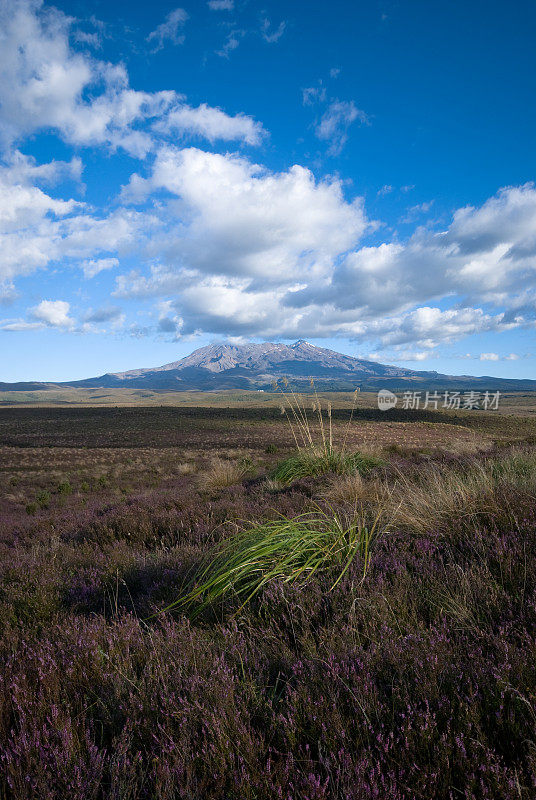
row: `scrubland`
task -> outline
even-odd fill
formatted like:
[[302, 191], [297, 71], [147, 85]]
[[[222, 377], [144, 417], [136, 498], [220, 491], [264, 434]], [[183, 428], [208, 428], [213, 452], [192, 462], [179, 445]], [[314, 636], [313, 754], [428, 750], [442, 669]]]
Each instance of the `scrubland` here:
[[348, 426], [349, 410], [333, 410], [333, 441], [346, 440], [344, 457], [307, 466], [298, 456], [289, 422], [277, 408], [122, 408], [0, 409], [0, 799], [167, 800], [340, 800], [432, 798], [534, 798], [536, 791], [536, 422], [529, 414], [376, 412], [359, 409]]

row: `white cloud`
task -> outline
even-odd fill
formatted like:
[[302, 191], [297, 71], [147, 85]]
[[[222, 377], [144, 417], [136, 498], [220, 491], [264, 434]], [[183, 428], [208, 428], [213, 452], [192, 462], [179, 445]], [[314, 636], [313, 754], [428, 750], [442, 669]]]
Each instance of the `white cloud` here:
[[8, 332], [17, 332], [31, 330], [39, 330], [43, 328], [44, 324], [40, 322], [28, 322], [24, 320], [16, 319], [18, 320], [6, 320], [0, 322], [0, 330]]
[[212, 142], [217, 140], [232, 141], [241, 141], [250, 145], [259, 145], [266, 133], [262, 125], [251, 117], [241, 113], [234, 116], [230, 116], [220, 109], [209, 106], [205, 102], [196, 108], [184, 104], [179, 106], [170, 111], [168, 115], [154, 126], [155, 130], [168, 133], [177, 132], [203, 137]]
[[8, 305], [14, 301], [17, 296], [14, 284], [10, 281], [5, 281], [0, 284], [0, 305]]
[[411, 361], [419, 362], [429, 360], [432, 356], [430, 351], [417, 351], [419, 352], [402, 350], [396, 352], [396, 360], [398, 361], [413, 362]]
[[[6, 147], [32, 133], [45, 130], [56, 131], [67, 143], [79, 146], [105, 145], [113, 149], [121, 148], [137, 158], [144, 158], [155, 146], [155, 134], [173, 134], [178, 132], [210, 139], [237, 140], [258, 145], [264, 133], [262, 125], [245, 114], [229, 116], [220, 109], [203, 104], [196, 108], [186, 105], [184, 96], [174, 91], [143, 92], [130, 89], [128, 75], [123, 65], [100, 61], [85, 53], [77, 52], [69, 45], [74, 20], [55, 9], [45, 8], [39, 0], [6, 0], [0, 7], [0, 144]], [[167, 40], [178, 43], [181, 39], [180, 31], [189, 15], [178, 7], [147, 37], [159, 50]], [[244, 31], [232, 31], [222, 51], [225, 56], [237, 45]], [[80, 162], [74, 159], [71, 165], [72, 177]]]
[[424, 202], [415, 205], [407, 209], [406, 213], [400, 222], [407, 224], [413, 223], [417, 219], [424, 214], [428, 214], [434, 204], [434, 200]]
[[[146, 154], [151, 147], [151, 139], [148, 134], [136, 128], [136, 124], [163, 114], [175, 102], [175, 92], [167, 91], [154, 93], [138, 92], [129, 88], [127, 73], [123, 66], [100, 61], [71, 49], [69, 41], [70, 30], [73, 20], [56, 9], [44, 7], [39, 0], [5, 0], [0, 7], [0, 140], [6, 145], [38, 130], [56, 130], [65, 141], [77, 145], [107, 144], [113, 147], [121, 147], [137, 157]], [[85, 99], [90, 89], [92, 99]]]
[[[0, 303], [14, 298], [16, 278], [46, 267], [81, 270], [86, 278], [117, 267], [124, 255], [137, 254], [138, 272], [117, 276], [117, 295], [158, 297], [169, 303], [158, 324], [163, 332], [186, 335], [199, 331], [246, 337], [342, 336], [366, 340], [418, 356], [438, 346], [475, 333], [533, 326], [536, 315], [536, 189], [532, 184], [504, 188], [480, 206], [458, 209], [442, 231], [428, 224], [402, 239], [395, 236], [363, 243], [363, 236], [375, 227], [366, 218], [362, 199], [346, 200], [340, 179], [319, 180], [299, 164], [277, 173], [236, 154], [209, 153], [194, 147], [162, 146], [170, 138], [203, 137], [208, 140], [258, 145], [266, 134], [261, 124], [246, 114], [231, 115], [203, 103], [194, 108], [176, 91], [150, 93], [131, 90], [126, 69], [72, 49], [70, 41], [77, 36], [74, 20], [36, 0], [5, 0], [0, 6], [0, 146], [6, 147], [0, 167]], [[121, 147], [134, 156], [152, 155], [122, 190], [119, 206], [98, 212], [80, 199], [66, 195], [66, 181], [80, 182], [83, 166], [79, 157], [42, 163], [14, 148], [17, 141], [41, 131], [56, 132], [68, 145]], [[342, 151], [352, 124], [370, 120], [353, 102], [329, 100], [321, 83], [303, 91], [304, 105], [319, 104], [316, 134], [334, 155]], [[27, 320], [5, 320], [4, 331], [48, 325], [74, 330], [66, 301], [44, 301], [32, 309]], [[148, 37], [155, 47], [181, 39], [185, 12], [178, 8]], [[220, 54], [227, 56], [247, 32], [228, 27], [229, 36]], [[273, 30], [266, 19], [261, 30], [267, 41], [277, 41], [285, 26]], [[431, 203], [410, 208], [408, 218], [429, 214]], [[231, 0], [210, 0], [213, 10], [230, 10]], [[144, 204], [138, 211], [123, 207], [120, 201]], [[102, 322], [86, 318], [84, 326]], [[107, 314], [107, 307], [90, 314]]]
[[125, 316], [120, 308], [113, 306], [105, 306], [95, 310], [89, 309], [83, 317], [82, 323], [78, 324], [70, 314], [70, 303], [60, 300], [44, 300], [34, 307], [27, 310], [27, 318], [11, 319], [0, 321], [0, 331], [11, 332], [37, 330], [42, 330], [46, 328], [53, 328], [65, 332], [88, 333], [106, 332], [106, 330], [117, 330], [125, 324]]
[[51, 327], [68, 328], [72, 327], [74, 323], [73, 319], [69, 317], [70, 305], [68, 302], [59, 300], [53, 301], [43, 299], [40, 303], [29, 311], [29, 316], [39, 322], [43, 323], [47, 326]]
[[13, 184], [22, 184], [35, 183], [45, 185], [53, 185], [64, 179], [80, 182], [83, 169], [82, 160], [78, 157], [73, 157], [69, 162], [55, 160], [42, 164], [38, 164], [35, 158], [24, 154], [18, 150], [14, 150], [6, 155], [6, 165], [0, 168], [4, 181]]
[[154, 53], [163, 48], [166, 41], [170, 41], [173, 45], [178, 45], [184, 42], [185, 37], [182, 32], [184, 25], [189, 17], [188, 13], [183, 8], [176, 8], [167, 15], [164, 22], [148, 35], [147, 41], [155, 43]]
[[365, 125], [370, 125], [370, 118], [365, 112], [358, 108], [353, 101], [344, 101], [334, 100], [329, 106], [322, 116], [316, 128], [316, 135], [319, 139], [324, 140], [329, 142], [329, 154], [334, 155], [339, 155], [348, 139], [348, 132], [352, 124], [357, 121]]
[[[209, 154], [193, 148], [179, 151], [171, 148], [160, 151], [148, 179], [135, 174], [123, 194], [141, 202], [162, 189], [176, 197], [166, 207], [167, 220], [161, 236], [153, 237], [147, 256], [153, 261], [150, 271], [118, 277], [117, 295], [170, 297], [184, 336], [197, 331], [244, 336], [373, 338], [385, 347], [407, 347], [409, 352], [424, 352], [473, 334], [508, 330], [530, 323], [530, 309], [536, 309], [536, 265], [530, 253], [536, 227], [536, 191], [532, 185], [504, 189], [480, 207], [458, 210], [446, 231], [419, 229], [407, 240], [358, 247], [368, 224], [361, 201], [346, 202], [339, 182], [316, 182], [309, 171], [296, 166], [283, 173], [273, 173], [238, 156]], [[438, 301], [448, 304], [453, 308], [438, 308]]]
[[94, 277], [102, 271], [113, 269], [119, 265], [119, 260], [116, 258], [103, 258], [99, 259], [87, 259], [80, 264], [84, 274], [84, 277], [89, 279]]
[[0, 285], [8, 284], [19, 276], [27, 275], [52, 263], [85, 262], [81, 265], [87, 275], [116, 265], [115, 254], [129, 251], [139, 244], [148, 228], [158, 225], [158, 221], [149, 214], [119, 208], [108, 214], [98, 216], [83, 203], [73, 199], [66, 200], [53, 197], [31, 183], [37, 177], [49, 181], [56, 180], [63, 169], [60, 162], [38, 165], [32, 161], [15, 158], [5, 167], [0, 166]]
[[302, 89], [302, 99], [303, 105], [307, 106], [311, 106], [317, 103], [325, 102], [327, 97], [326, 88], [320, 85], [316, 87], [310, 87]]
[[223, 45], [220, 49], [216, 51], [216, 55], [225, 58], [229, 58], [230, 53], [237, 49], [243, 37], [246, 35], [246, 31], [238, 29], [234, 29], [229, 32]]
[[208, 274], [217, 273], [267, 282], [291, 283], [329, 275], [336, 257], [356, 245], [368, 226], [360, 198], [349, 204], [344, 198], [339, 180], [316, 182], [311, 172], [303, 167], [293, 166], [287, 172], [273, 173], [243, 157], [209, 153], [193, 148], [181, 150], [166, 148], [158, 154], [150, 177], [146, 179], [135, 176], [123, 193], [123, 199], [141, 200], [149, 193], [163, 189], [180, 198], [180, 206], [170, 205], [171, 216], [163, 237], [153, 239], [151, 255], [170, 265], [184, 267]]
[[487, 353], [481, 353], [480, 356], [480, 360], [483, 361], [498, 361], [499, 359], [499, 355], [495, 353], [491, 352]]
[[353, 309], [361, 318], [398, 313], [439, 298], [464, 297], [466, 305], [489, 304], [494, 307], [510, 309], [509, 316], [505, 316], [504, 324], [522, 322], [523, 309], [534, 308], [536, 297], [536, 237], [536, 190], [533, 185], [504, 188], [478, 208], [466, 208], [455, 212], [452, 223], [446, 230], [438, 232], [420, 228], [405, 242], [388, 242], [372, 247], [365, 247], [350, 253], [338, 262], [328, 283], [309, 287], [290, 298], [294, 306], [316, 303], [331, 303], [342, 309]]

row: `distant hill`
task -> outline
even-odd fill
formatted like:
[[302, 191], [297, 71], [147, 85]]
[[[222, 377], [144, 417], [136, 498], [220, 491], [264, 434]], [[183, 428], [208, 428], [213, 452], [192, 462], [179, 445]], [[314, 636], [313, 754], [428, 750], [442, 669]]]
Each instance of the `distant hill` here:
[[274, 381], [286, 377], [298, 388], [306, 390], [312, 377], [318, 389], [343, 391], [358, 388], [364, 391], [374, 391], [384, 387], [399, 392], [407, 389], [499, 391], [536, 391], [536, 380], [501, 379], [488, 376], [477, 377], [444, 375], [433, 371], [416, 371], [352, 357], [299, 340], [291, 345], [272, 343], [239, 345], [215, 344], [200, 348], [185, 358], [159, 367], [137, 369], [119, 373], [109, 373], [84, 380], [60, 383], [0, 383], [0, 391], [31, 391], [64, 387], [149, 389], [154, 391], [189, 390], [211, 391], [230, 389], [270, 390]]

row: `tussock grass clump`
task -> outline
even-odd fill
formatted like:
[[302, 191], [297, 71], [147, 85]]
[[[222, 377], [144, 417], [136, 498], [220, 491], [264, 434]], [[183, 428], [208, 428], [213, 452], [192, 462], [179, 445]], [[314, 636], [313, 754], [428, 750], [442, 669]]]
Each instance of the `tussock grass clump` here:
[[530, 450], [516, 449], [509, 454], [499, 459], [496, 459], [491, 462], [491, 473], [494, 480], [498, 485], [503, 485], [532, 490], [536, 490], [536, 452]]
[[296, 455], [287, 458], [276, 467], [272, 474], [272, 478], [282, 484], [287, 485], [300, 478], [313, 477], [329, 473], [344, 475], [359, 473], [365, 475], [382, 463], [376, 456], [369, 453], [347, 453], [346, 445], [357, 401], [358, 389], [354, 393], [350, 416], [345, 427], [342, 443], [337, 447], [333, 442], [332, 407], [329, 401], [324, 409], [315, 387], [314, 382], [311, 378], [312, 400], [309, 408], [305, 398], [295, 393], [287, 380], [283, 379], [283, 388], [276, 382], [273, 387], [281, 393], [286, 402], [281, 408], [281, 413], [287, 417], [296, 446]]
[[207, 489], [216, 489], [225, 488], [241, 482], [251, 469], [245, 461], [228, 461], [221, 459], [215, 459], [207, 470], [200, 478], [201, 487]]
[[318, 452], [311, 450], [300, 450], [298, 454], [283, 461], [276, 467], [273, 473], [273, 478], [281, 483], [286, 485], [301, 478], [318, 476], [328, 473], [334, 473], [340, 475], [350, 475], [354, 474], [367, 475], [375, 468], [381, 465], [381, 460], [373, 456], [360, 453], [347, 453], [331, 449]]
[[384, 506], [388, 493], [388, 488], [386, 483], [379, 479], [373, 479], [365, 480], [359, 472], [356, 473], [335, 478], [323, 495], [329, 502], [349, 506], [360, 506], [364, 504], [374, 507], [380, 507]]
[[473, 464], [469, 468], [441, 470], [437, 467], [430, 468], [416, 480], [400, 474], [390, 493], [389, 503], [391, 519], [406, 528], [421, 532], [442, 526], [452, 519], [471, 518], [481, 514], [503, 514], [508, 508], [508, 493], [523, 491], [536, 492], [536, 453], [519, 450], [501, 458]]
[[337, 573], [331, 589], [337, 585], [354, 559], [360, 557], [363, 563], [363, 575], [366, 574], [370, 556], [370, 546], [378, 532], [378, 519], [368, 527], [360, 517], [347, 521], [336, 515], [330, 515], [320, 510], [289, 518], [284, 518], [254, 524], [235, 534], [216, 547], [195, 577], [195, 585], [187, 594], [166, 609], [178, 607], [196, 616], [222, 600], [233, 597], [241, 602], [241, 608], [271, 581], [278, 580], [288, 583], [306, 584], [314, 575], [331, 570]]
[[390, 494], [391, 517], [394, 523], [417, 532], [423, 532], [442, 526], [453, 518], [471, 517], [480, 512], [492, 510], [492, 484], [490, 472], [480, 466], [465, 472], [454, 470], [441, 470], [436, 467], [430, 467], [428, 472], [420, 477], [418, 482], [408, 476], [400, 475]]

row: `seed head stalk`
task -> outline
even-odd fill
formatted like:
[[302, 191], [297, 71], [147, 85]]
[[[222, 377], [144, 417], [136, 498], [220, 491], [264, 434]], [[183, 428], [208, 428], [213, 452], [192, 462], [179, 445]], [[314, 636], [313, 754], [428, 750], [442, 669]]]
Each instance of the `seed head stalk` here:
[[354, 392], [354, 396], [351, 411], [350, 417], [346, 426], [346, 428], [342, 446], [342, 454], [344, 455], [345, 451], [348, 434], [350, 429], [355, 409], [357, 404], [358, 388], [356, 388]]
[[323, 420], [322, 409], [321, 404], [313, 378], [310, 379], [310, 384], [314, 391], [316, 401], [316, 405], [318, 413], [319, 425], [322, 441], [324, 454], [327, 452], [325, 434]]

